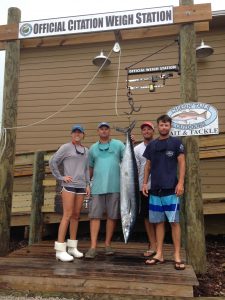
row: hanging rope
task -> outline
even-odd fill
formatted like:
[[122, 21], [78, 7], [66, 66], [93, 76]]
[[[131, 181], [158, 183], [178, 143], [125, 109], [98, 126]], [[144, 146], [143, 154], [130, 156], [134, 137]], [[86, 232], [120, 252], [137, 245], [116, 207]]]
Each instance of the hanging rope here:
[[112, 48], [109, 54], [102, 65], [96, 73], [92, 78], [84, 87], [75, 97], [64, 106], [60, 109], [54, 113], [43, 119], [33, 123], [26, 125], [13, 127], [9, 128], [4, 128], [8, 130], [14, 129], [18, 129], [25, 128], [37, 125], [44, 122], [49, 119], [53, 117], [64, 110], [66, 108], [72, 104], [76, 99], [80, 97], [81, 94], [85, 91], [98, 75], [100, 71], [101, 71], [105, 64], [107, 60], [110, 56], [112, 52], [113, 49]]
[[121, 56], [121, 48], [119, 52], [118, 64], [117, 79], [116, 84], [116, 88], [115, 103], [115, 110], [116, 116], [119, 116], [118, 109], [118, 92], [119, 80], [120, 72]]
[[[31, 127], [42, 123], [52, 118], [56, 115], [61, 112], [69, 106], [77, 99], [81, 96], [81, 94], [85, 91], [98, 75], [104, 66], [107, 60], [110, 56], [113, 50], [113, 48], [112, 48], [109, 53], [107, 57], [101, 66], [95, 74], [91, 79], [78, 94], [74, 97], [65, 105], [59, 109], [59, 110], [45, 118], [36, 122], [31, 123], [31, 124], [19, 126], [2, 128], [1, 132], [0, 147], [0, 161], [2, 157], [5, 149], [6, 148], [7, 138], [7, 130], [19, 129]], [[2, 151], [1, 149], [2, 147]]]

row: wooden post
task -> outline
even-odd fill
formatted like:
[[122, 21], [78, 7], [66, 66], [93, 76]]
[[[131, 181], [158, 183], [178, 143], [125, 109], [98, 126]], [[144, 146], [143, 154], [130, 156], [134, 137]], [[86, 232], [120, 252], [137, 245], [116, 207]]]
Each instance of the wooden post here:
[[29, 241], [29, 245], [37, 242], [41, 241], [42, 237], [43, 220], [42, 207], [44, 203], [44, 189], [43, 182], [45, 174], [44, 153], [44, 152], [39, 151], [41, 152], [36, 152], [34, 158], [33, 171], [32, 192], [32, 202], [31, 213], [30, 222]]
[[[199, 166], [199, 136], [190, 136], [183, 139], [186, 153], [186, 166], [185, 189], [184, 199], [185, 213], [185, 230], [186, 228], [185, 243], [188, 263], [192, 265], [196, 273], [206, 273], [206, 253], [205, 240], [204, 227], [203, 204], [201, 188], [201, 184]], [[181, 26], [180, 35], [180, 53], [181, 75], [180, 85], [181, 87], [181, 98], [184, 103], [191, 102], [198, 102], [197, 89], [197, 76], [196, 53], [196, 48], [194, 24], [190, 23]], [[193, 0], [180, 0], [180, 5], [193, 5]]]
[[[5, 149], [2, 155], [0, 163], [0, 256], [4, 256], [8, 253], [10, 238], [10, 232], [11, 212], [13, 188], [14, 172], [15, 149], [16, 141], [16, 129], [8, 129], [6, 132], [6, 144], [4, 140], [1, 141], [1, 150]], [[3, 105], [2, 128], [9, 128], [16, 127], [17, 123], [17, 107], [18, 85], [19, 74], [20, 52], [20, 42], [16, 40], [14, 41], [10, 41], [6, 43], [5, 69], [4, 82]], [[8, 24], [18, 24], [20, 21], [21, 14], [19, 9], [15, 8], [9, 8], [8, 13]]]

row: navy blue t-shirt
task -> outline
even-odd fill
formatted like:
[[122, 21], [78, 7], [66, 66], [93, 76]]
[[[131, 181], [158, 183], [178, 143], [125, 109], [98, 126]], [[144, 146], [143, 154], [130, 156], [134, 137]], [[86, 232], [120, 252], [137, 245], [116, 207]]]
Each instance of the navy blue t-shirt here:
[[177, 167], [178, 163], [177, 158], [180, 154], [184, 153], [184, 146], [178, 138], [172, 137], [168, 137], [170, 138], [159, 140], [161, 139], [156, 139], [150, 142], [147, 146], [143, 154], [146, 159], [151, 161], [151, 168], [150, 172], [151, 176], [151, 190], [166, 189], [174, 189], [176, 186], [178, 181], [177, 178]]

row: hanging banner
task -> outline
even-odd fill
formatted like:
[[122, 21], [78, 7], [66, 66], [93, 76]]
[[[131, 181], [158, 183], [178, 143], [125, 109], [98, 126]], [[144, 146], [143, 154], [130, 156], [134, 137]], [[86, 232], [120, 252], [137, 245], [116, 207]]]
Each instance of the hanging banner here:
[[173, 22], [173, 6], [165, 6], [167, 7], [151, 8], [134, 10], [97, 14], [68, 17], [42, 20], [23, 22], [19, 23], [19, 39], [52, 36], [60, 35], [77, 34], [94, 32], [115, 30], [136, 28], [172, 24]]
[[216, 108], [210, 105], [205, 103], [195, 102], [185, 103], [174, 107], [170, 109], [167, 113], [172, 119], [172, 123], [171, 134], [173, 136], [183, 136], [204, 135], [219, 134], [218, 119], [218, 112]]

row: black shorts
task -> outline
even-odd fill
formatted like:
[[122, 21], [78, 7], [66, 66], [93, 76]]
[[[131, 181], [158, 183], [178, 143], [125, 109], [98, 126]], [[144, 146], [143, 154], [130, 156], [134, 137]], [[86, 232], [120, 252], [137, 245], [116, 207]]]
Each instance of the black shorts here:
[[61, 192], [64, 191], [65, 191], [75, 194], [86, 194], [86, 190], [85, 188], [81, 188], [67, 187], [63, 186], [65, 187], [63, 187]]
[[142, 192], [140, 192], [141, 207], [140, 216], [140, 217], [144, 218], [149, 219], [149, 196], [144, 196]]

